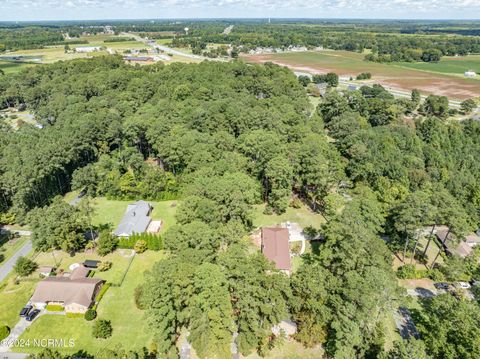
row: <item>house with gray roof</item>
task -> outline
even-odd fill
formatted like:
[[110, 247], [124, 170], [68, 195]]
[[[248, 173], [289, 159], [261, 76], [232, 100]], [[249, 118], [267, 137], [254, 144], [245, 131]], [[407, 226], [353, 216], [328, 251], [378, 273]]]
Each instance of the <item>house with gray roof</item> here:
[[114, 233], [117, 237], [128, 237], [135, 233], [142, 233], [146, 231], [151, 221], [150, 213], [153, 207], [147, 202], [141, 200], [128, 205], [125, 213], [120, 223]]

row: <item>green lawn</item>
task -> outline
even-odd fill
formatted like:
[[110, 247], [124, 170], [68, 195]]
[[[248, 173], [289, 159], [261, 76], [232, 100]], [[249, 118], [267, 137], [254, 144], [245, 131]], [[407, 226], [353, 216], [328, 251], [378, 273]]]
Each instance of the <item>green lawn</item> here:
[[[115, 348], [122, 346], [127, 349], [139, 351], [144, 347], [149, 347], [152, 336], [147, 327], [144, 318], [143, 312], [135, 307], [133, 296], [136, 286], [143, 281], [143, 273], [153, 267], [154, 263], [164, 258], [163, 252], [148, 251], [135, 257], [123, 284], [121, 287], [110, 287], [103, 298], [98, 307], [98, 318], [111, 320], [113, 329], [113, 336], [105, 340], [93, 338], [91, 334], [93, 322], [88, 322], [83, 319], [75, 319], [57, 315], [46, 315], [41, 317], [22, 335], [21, 339], [62, 338], [75, 339], [75, 346], [71, 348], [56, 348], [64, 353], [71, 354], [81, 349], [91, 354], [95, 354], [100, 348]], [[41, 348], [23, 348], [22, 351], [33, 352], [41, 350]], [[97, 276], [105, 277], [103, 272]]]
[[315, 213], [306, 206], [304, 205], [298, 209], [288, 207], [285, 213], [281, 215], [268, 215], [264, 214], [265, 204], [255, 206], [255, 210], [253, 223], [254, 227], [273, 226], [287, 221], [297, 223], [304, 228], [310, 226], [318, 229], [325, 222], [325, 218], [320, 213]]
[[[280, 345], [265, 355], [264, 359], [315, 359], [322, 358], [324, 353], [323, 349], [320, 345], [314, 348], [304, 348], [300, 343], [293, 341], [287, 341], [281, 345]], [[244, 359], [259, 359], [261, 358], [257, 353], [249, 355]]]
[[[106, 224], [111, 223], [114, 229], [118, 225], [124, 214], [129, 203], [132, 203], [136, 201], [129, 201], [109, 200], [103, 197], [98, 197], [93, 199], [95, 211], [93, 222], [94, 225]], [[159, 233], [162, 233], [169, 227], [176, 223], [175, 216], [176, 210], [179, 203], [178, 201], [160, 201], [162, 202], [147, 201], [153, 206], [153, 210], [151, 216], [153, 220], [162, 220], [162, 228]]]
[[6, 325], [11, 328], [19, 321], [19, 312], [28, 301], [34, 290], [34, 288], [39, 279], [34, 275], [30, 278], [22, 280], [19, 284], [14, 284], [14, 276], [12, 273], [0, 286], [0, 325]]

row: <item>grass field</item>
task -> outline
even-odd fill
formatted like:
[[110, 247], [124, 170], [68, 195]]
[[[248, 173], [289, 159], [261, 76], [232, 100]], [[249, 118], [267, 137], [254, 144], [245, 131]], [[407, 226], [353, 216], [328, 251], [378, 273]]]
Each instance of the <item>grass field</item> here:
[[[109, 200], [103, 197], [98, 197], [93, 200], [95, 211], [92, 223], [95, 225], [106, 224], [110, 223], [115, 228], [119, 223], [124, 214], [129, 203], [132, 203], [136, 201], [127, 201]], [[148, 201], [153, 206], [153, 210], [151, 214], [152, 219], [157, 220], [162, 220], [162, 227], [159, 233], [163, 233], [168, 228], [176, 223], [175, 217], [178, 201], [164, 201], [160, 202]]]
[[322, 73], [333, 71], [343, 77], [354, 77], [362, 72], [371, 72], [373, 76], [372, 80], [364, 83], [381, 83], [387, 86], [407, 91], [416, 88], [426, 94], [433, 93], [448, 96], [452, 98], [462, 99], [480, 96], [480, 79], [469, 79], [462, 76], [466, 70], [480, 68], [480, 56], [471, 56], [460, 58], [445, 58], [438, 63], [425, 64], [421, 63], [405, 63], [383, 64], [364, 61], [364, 54], [344, 51], [330, 51], [326, 50], [319, 52], [300, 52], [242, 56], [245, 60], [253, 62], [265, 62], [269, 61], [301, 71], [307, 71], [313, 73]]
[[[46, 315], [38, 318], [30, 328], [22, 335], [21, 339], [62, 338], [71, 338], [75, 340], [75, 346], [71, 348], [56, 348], [64, 353], [71, 354], [81, 349], [90, 354], [95, 354], [100, 348], [109, 348], [114, 349], [119, 347], [139, 351], [144, 347], [149, 347], [152, 336], [148, 330], [144, 319], [143, 312], [136, 308], [133, 294], [137, 285], [142, 282], [144, 272], [152, 268], [155, 262], [161, 260], [165, 255], [161, 252], [148, 251], [135, 257], [124, 282], [121, 287], [110, 287], [103, 298], [98, 307], [98, 318], [110, 320], [113, 328], [113, 336], [107, 339], [94, 339], [91, 334], [93, 322], [88, 322], [81, 318], [73, 319], [58, 315]], [[18, 348], [22, 351], [33, 352], [41, 350], [41, 348]], [[103, 278], [107, 272], [97, 275]]]
[[464, 57], [443, 57], [441, 61], [437, 63], [427, 63], [423, 62], [415, 63], [395, 63], [394, 65], [400, 67], [419, 70], [462, 77], [464, 77], [464, 72], [468, 70], [472, 70], [480, 74], [480, 55], [471, 55]]
[[281, 215], [268, 215], [264, 214], [265, 204], [255, 206], [255, 210], [253, 223], [254, 227], [259, 228], [259, 227], [276, 225], [286, 221], [299, 223], [300, 226], [304, 228], [310, 226], [318, 229], [321, 225], [325, 223], [325, 220], [323, 216], [310, 210], [307, 206], [303, 205], [298, 209], [288, 207], [285, 213]]
[[6, 74], [17, 73], [21, 71], [22, 69], [34, 66], [36, 65], [32, 64], [19, 62], [1, 61], [0, 59], [0, 69]]

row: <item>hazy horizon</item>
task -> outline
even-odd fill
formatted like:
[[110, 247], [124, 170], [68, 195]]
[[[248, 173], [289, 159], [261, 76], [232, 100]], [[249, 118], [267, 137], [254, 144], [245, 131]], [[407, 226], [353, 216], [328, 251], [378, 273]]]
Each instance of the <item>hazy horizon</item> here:
[[289, 18], [318, 19], [357, 19], [380, 20], [476, 20], [471, 14], [480, 14], [480, 2], [476, 0], [393, 0], [387, 3], [379, 0], [320, 0], [313, 3], [296, 0], [182, 0], [122, 0], [118, 1], [110, 0], [48, 0], [41, 2], [34, 0], [0, 0], [0, 21], [48, 21], [129, 20], [170, 19], [232, 19]]

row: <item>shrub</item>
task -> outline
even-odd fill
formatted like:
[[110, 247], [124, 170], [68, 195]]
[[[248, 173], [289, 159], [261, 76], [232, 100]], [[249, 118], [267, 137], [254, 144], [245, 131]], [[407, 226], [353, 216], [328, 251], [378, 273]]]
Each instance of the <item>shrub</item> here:
[[92, 334], [94, 338], [100, 338], [104, 339], [109, 338], [112, 334], [113, 330], [110, 321], [101, 319], [95, 322], [93, 327]]
[[431, 269], [428, 274], [429, 278], [437, 282], [445, 281], [445, 277], [443, 273], [438, 269], [434, 268], [435, 269]]
[[96, 310], [92, 309], [88, 309], [85, 313], [85, 315], [84, 316], [87, 321], [91, 321], [95, 319], [97, 315], [97, 314]]
[[142, 300], [144, 289], [142, 285], [140, 285], [136, 287], [134, 293], [134, 298], [135, 304], [138, 309], [143, 310], [145, 309], [145, 306]]
[[371, 79], [372, 76], [371, 73], [367, 72], [363, 72], [365, 73], [362, 73], [358, 75], [357, 75], [356, 79], [358, 80], [362, 80]]
[[0, 326], [0, 340], [2, 340], [8, 337], [10, 333], [10, 328], [8, 326], [4, 325], [5, 326]]
[[139, 240], [135, 243], [134, 250], [138, 253], [142, 253], [146, 251], [147, 249], [147, 242], [144, 240]]
[[292, 199], [290, 203], [290, 207], [297, 209], [301, 208], [302, 204], [301, 200], [297, 197], [293, 199]]
[[112, 266], [112, 262], [108, 261], [104, 261], [104, 262], [99, 263], [98, 268], [99, 271], [103, 272], [109, 270]]
[[110, 286], [110, 283], [105, 283], [100, 290], [95, 299], [96, 302], [99, 303]]
[[118, 238], [113, 235], [110, 231], [109, 229], [104, 229], [106, 230], [101, 231], [99, 236], [98, 243], [97, 251], [100, 256], [104, 256], [114, 251], [118, 244]]
[[411, 264], [407, 264], [398, 268], [397, 273], [397, 277], [401, 279], [420, 279], [428, 277], [430, 275], [430, 271], [426, 270], [416, 270], [415, 266]]
[[47, 305], [45, 309], [48, 311], [55, 312], [60, 312], [64, 311], [64, 307], [61, 305], [49, 305], [51, 304]]
[[147, 244], [147, 248], [150, 250], [155, 250], [155, 251], [163, 249], [163, 241], [161, 236], [157, 234], [147, 233], [143, 233], [141, 234], [134, 234], [129, 237], [123, 237], [119, 239], [118, 244], [118, 248], [134, 249], [135, 245], [139, 240], [144, 240]]
[[37, 268], [37, 264], [33, 261], [25, 257], [19, 257], [14, 267], [15, 272], [20, 276], [26, 277], [27, 276], [34, 272]]
[[398, 278], [403, 279], [415, 279], [416, 277], [416, 273], [415, 266], [410, 264], [406, 264], [398, 268], [396, 274]]

